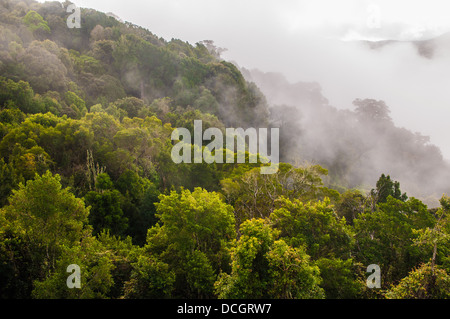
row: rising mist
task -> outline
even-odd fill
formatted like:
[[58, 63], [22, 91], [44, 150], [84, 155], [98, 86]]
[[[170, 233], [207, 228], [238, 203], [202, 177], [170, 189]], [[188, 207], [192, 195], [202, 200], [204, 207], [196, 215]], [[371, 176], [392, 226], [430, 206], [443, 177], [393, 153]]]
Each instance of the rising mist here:
[[[382, 173], [389, 174], [400, 182], [409, 195], [421, 198], [431, 205], [437, 205], [437, 198], [449, 190], [449, 166], [439, 147], [433, 141], [445, 141], [445, 111], [446, 101], [450, 101], [449, 91], [444, 89], [450, 61], [446, 52], [450, 52], [448, 37], [444, 36], [432, 40], [411, 42], [390, 41], [377, 43], [360, 41], [348, 42], [329, 40], [307, 42], [300, 56], [292, 60], [291, 78], [311, 78], [315, 81], [289, 81], [283, 74], [276, 72], [263, 72], [257, 69], [248, 70], [243, 66], [242, 71], [247, 80], [255, 82], [265, 95], [270, 106], [273, 125], [282, 127], [284, 160], [292, 162], [305, 160], [318, 163], [330, 169], [330, 183], [366, 189], [373, 185]], [[374, 119], [367, 121], [362, 118], [357, 106], [353, 102], [358, 99], [387, 107], [387, 120], [381, 123]], [[428, 132], [436, 132], [431, 140], [420, 128]]]

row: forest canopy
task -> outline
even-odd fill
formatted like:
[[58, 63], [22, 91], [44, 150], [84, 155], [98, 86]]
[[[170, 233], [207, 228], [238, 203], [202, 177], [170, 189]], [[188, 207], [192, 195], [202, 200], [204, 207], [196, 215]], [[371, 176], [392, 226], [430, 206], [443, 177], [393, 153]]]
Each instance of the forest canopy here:
[[[395, 127], [385, 102], [372, 99], [355, 99], [356, 110], [337, 114], [315, 93], [326, 112], [322, 124], [332, 120], [352, 125], [352, 135], [340, 127], [334, 133], [333, 150], [303, 143], [307, 136], [289, 114], [297, 111], [292, 107], [271, 105], [257, 85], [246, 78], [237, 66], [221, 59], [219, 49], [209, 40], [193, 45], [178, 39], [165, 40], [143, 28], [94, 10], [81, 8], [81, 28], [68, 29], [66, 6], [71, 3], [0, 0], [0, 298], [130, 298], [330, 298], [445, 298], [449, 297], [450, 247], [450, 199], [444, 194], [434, 207], [402, 190], [403, 182], [387, 170], [371, 186], [355, 177], [367, 166], [357, 164], [370, 155], [373, 140], [363, 139], [367, 129], [384, 141], [392, 137], [403, 142], [397, 147], [386, 143], [392, 162], [411, 165], [411, 181], [422, 180], [425, 191], [438, 174], [449, 174], [440, 152], [423, 136]], [[174, 163], [171, 158], [173, 129], [180, 127], [193, 131], [194, 120], [201, 120], [204, 128], [249, 127], [280, 127], [281, 162], [275, 174], [262, 175], [260, 163]], [[381, 289], [370, 289], [366, 283], [368, 265], [377, 264], [381, 270]], [[77, 264], [81, 272], [81, 289], [67, 287], [67, 266]], [[311, 155], [337, 151], [340, 157], [311, 162]], [[430, 158], [434, 168], [419, 166], [425, 156]], [[299, 149], [300, 156], [293, 160], [290, 148]]]

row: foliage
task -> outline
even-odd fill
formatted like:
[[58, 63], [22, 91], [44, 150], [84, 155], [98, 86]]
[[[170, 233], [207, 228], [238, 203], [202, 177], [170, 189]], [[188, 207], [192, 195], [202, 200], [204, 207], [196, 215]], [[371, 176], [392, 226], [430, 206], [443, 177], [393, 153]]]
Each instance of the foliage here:
[[45, 21], [41, 15], [35, 11], [31, 10], [24, 16], [23, 21], [28, 27], [31, 31], [37, 34], [46, 34], [50, 33], [50, 29], [48, 25], [47, 21]]
[[342, 194], [341, 194], [340, 198], [336, 206], [336, 212], [339, 217], [344, 217], [348, 225], [353, 225], [353, 220], [358, 217], [359, 214], [364, 212], [365, 208], [365, 198], [363, 194], [359, 191], [348, 190]]
[[331, 196], [336, 199], [339, 195], [332, 190], [322, 187], [323, 183], [321, 177], [327, 174], [327, 171], [318, 165], [301, 167], [294, 167], [293, 165], [285, 163], [280, 163], [278, 172], [274, 174], [260, 174], [260, 168], [255, 168], [237, 175], [224, 178], [221, 182], [222, 190], [230, 203], [235, 207], [236, 213], [240, 221], [250, 218], [268, 217], [273, 210], [277, 207], [277, 200], [282, 196], [293, 199], [296, 198], [306, 201], [314, 199], [320, 199], [326, 196]]
[[[46, 279], [42, 281], [35, 282], [35, 287], [32, 293], [33, 298], [44, 299], [98, 299], [107, 297], [113, 284], [113, 279], [110, 271], [114, 268], [109, 252], [102, 247], [101, 243], [91, 236], [83, 239], [82, 244], [71, 247], [64, 247], [61, 256], [56, 263], [55, 271]], [[68, 289], [66, 282], [68, 276], [67, 267], [73, 264], [80, 266], [80, 273], [81, 289]]]
[[59, 251], [60, 246], [71, 246], [77, 242], [82, 238], [87, 220], [88, 212], [82, 200], [77, 198], [67, 189], [61, 189], [60, 178], [58, 175], [53, 176], [48, 170], [43, 176], [36, 175], [34, 180], [29, 180], [26, 185], [20, 184], [18, 190], [14, 190], [9, 200], [9, 205], [5, 207], [5, 217], [16, 227], [21, 230], [25, 239], [35, 248], [35, 252], [45, 252], [45, 256], [41, 263], [47, 262], [51, 268], [60, 252]]
[[130, 276], [130, 280], [126, 282], [124, 288], [125, 292], [124, 297], [130, 299], [144, 299], [153, 298], [151, 299], [169, 297], [173, 288], [173, 284], [175, 280], [174, 272], [169, 270], [169, 266], [162, 262], [141, 254], [136, 262], [132, 264], [133, 269]]
[[[193, 45], [178, 39], [167, 41], [140, 27], [91, 9], [82, 9], [82, 29], [68, 29], [66, 23], [67, 13], [58, 2], [0, 1], [0, 298], [340, 298], [449, 298], [448, 274], [450, 267], [450, 201], [446, 195], [441, 198], [441, 207], [430, 209], [421, 201], [402, 192], [399, 184], [418, 180], [421, 190], [435, 189], [437, 179], [449, 170], [438, 151], [426, 137], [395, 127], [385, 102], [371, 99], [356, 99], [354, 111], [337, 111], [330, 107], [317, 85], [295, 84], [294, 92], [303, 90], [301, 111], [316, 116], [321, 124], [308, 130], [304, 120], [298, 120], [299, 109], [289, 105], [270, 106], [259, 89], [237, 66], [220, 58], [222, 50], [207, 40]], [[280, 127], [280, 152], [282, 160], [275, 174], [261, 174], [260, 163], [250, 163], [251, 153], [225, 149], [214, 150], [219, 155], [231, 155], [236, 163], [174, 163], [171, 157], [173, 129], [185, 127], [193, 134], [195, 120], [202, 120], [203, 129], [217, 128], [224, 133], [226, 127]], [[366, 267], [372, 263], [381, 266], [382, 290], [370, 289], [365, 285]], [[76, 263], [81, 269], [81, 289], [69, 289], [66, 284], [67, 266]], [[373, 169], [372, 157], [392, 163], [388, 175]], [[376, 183], [372, 190], [358, 177], [365, 169]], [[408, 164], [408, 177], [399, 177], [397, 164]], [[235, 160], [242, 154], [246, 162], [238, 165]], [[321, 142], [311, 136], [316, 134], [327, 137]], [[386, 150], [377, 154], [379, 143]], [[423, 166], [425, 159], [433, 164]]]
[[353, 245], [353, 233], [350, 227], [346, 226], [345, 219], [339, 219], [333, 209], [328, 198], [321, 202], [310, 203], [304, 203], [299, 200], [292, 200], [282, 197], [279, 201], [280, 208], [276, 209], [270, 216], [270, 220], [275, 228], [281, 231], [281, 235], [289, 244], [295, 247], [306, 246], [308, 254], [314, 259], [323, 258], [348, 258]]
[[367, 289], [365, 285], [363, 272], [360, 264], [356, 264], [352, 259], [343, 260], [338, 258], [321, 258], [316, 263], [319, 268], [322, 279], [321, 288], [323, 288], [327, 299], [355, 299], [363, 297], [364, 289]]
[[303, 247], [295, 248], [291, 247], [282, 240], [277, 240], [278, 232], [272, 229], [264, 219], [251, 219], [242, 223], [240, 229], [241, 236], [232, 250], [232, 267], [231, 274], [222, 273], [216, 285], [217, 294], [221, 298], [244, 298], [248, 299], [261, 298], [323, 298], [324, 294], [322, 289], [318, 286], [321, 280], [319, 269], [309, 263], [309, 258]]
[[[49, 171], [42, 176], [36, 175], [34, 180], [29, 180], [25, 185], [20, 182], [18, 190], [14, 190], [9, 199], [9, 203], [1, 212], [1, 218], [2, 252], [1, 257], [3, 266], [10, 275], [4, 284], [5, 289], [24, 298], [30, 297], [32, 286], [32, 281], [38, 280], [45, 280], [49, 274], [59, 267], [58, 263], [66, 251], [80, 244], [81, 240], [91, 231], [87, 223], [88, 210], [81, 199], [77, 198], [67, 189], [62, 189], [59, 175], [53, 176]], [[18, 262], [20, 267], [15, 266]]]
[[228, 269], [228, 249], [235, 233], [235, 222], [232, 207], [224, 203], [216, 192], [208, 192], [202, 188], [197, 188], [192, 192], [182, 189], [180, 193], [173, 191], [168, 195], [161, 195], [159, 203], [155, 203], [157, 210], [156, 216], [160, 220], [157, 225], [151, 228], [148, 233], [146, 249], [160, 257], [164, 261], [175, 271], [177, 279], [175, 294], [199, 297], [212, 296], [215, 272]]
[[425, 252], [412, 244], [417, 236], [415, 230], [428, 227], [432, 227], [436, 221], [426, 208], [426, 206], [416, 199], [412, 198], [405, 202], [389, 196], [386, 203], [380, 204], [377, 211], [360, 214], [358, 218], [354, 220], [354, 224], [356, 244], [356, 258], [366, 265], [378, 264], [381, 268], [383, 283], [386, 287], [407, 275], [408, 271], [419, 264], [423, 260]]
[[383, 173], [380, 178], [376, 184], [376, 189], [371, 190], [371, 194], [374, 199], [376, 203], [386, 203], [388, 196], [392, 196], [394, 198], [402, 201], [406, 201], [407, 197], [406, 193], [401, 193], [400, 187], [400, 183], [396, 181], [392, 181], [389, 175], [386, 177]]
[[446, 299], [450, 298], [450, 277], [445, 270], [437, 268], [433, 270], [430, 264], [424, 264], [412, 270], [408, 275], [399, 282], [399, 284], [391, 288], [386, 294], [386, 298], [391, 299]]

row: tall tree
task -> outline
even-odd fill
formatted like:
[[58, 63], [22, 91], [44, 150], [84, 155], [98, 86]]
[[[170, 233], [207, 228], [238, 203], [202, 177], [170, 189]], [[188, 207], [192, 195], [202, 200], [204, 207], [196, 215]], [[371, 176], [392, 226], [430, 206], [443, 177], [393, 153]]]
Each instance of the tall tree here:
[[158, 256], [174, 270], [176, 274], [175, 296], [188, 296], [197, 298], [212, 297], [213, 286], [215, 277], [220, 270], [227, 270], [229, 266], [229, 256], [228, 249], [235, 236], [235, 221], [232, 207], [222, 201], [221, 196], [214, 192], [209, 192], [201, 188], [197, 188], [192, 192], [188, 190], [174, 191], [167, 195], [161, 195], [159, 203], [155, 203], [157, 210], [156, 216], [160, 219], [157, 225], [149, 229], [146, 249], [151, 253]]
[[263, 219], [251, 219], [242, 223], [240, 227], [241, 236], [232, 250], [232, 267], [230, 275], [222, 272], [215, 285], [219, 298], [297, 298], [324, 298], [323, 290], [318, 286], [321, 281], [318, 267], [311, 264], [303, 246], [295, 248], [291, 247], [282, 239], [277, 239], [279, 232], [271, 228], [268, 222]]
[[401, 193], [400, 187], [400, 183], [397, 181], [393, 181], [389, 175], [382, 174], [376, 184], [376, 189], [372, 189], [370, 193], [374, 200], [376, 204], [381, 203], [386, 203], [388, 196], [392, 196], [394, 198], [402, 201], [406, 201], [408, 197], [407, 197], [406, 193]]
[[[30, 293], [32, 281], [45, 279], [57, 266], [57, 261], [65, 249], [75, 246], [86, 236], [90, 234], [90, 228], [87, 224], [88, 211], [82, 199], [76, 198], [67, 188], [63, 189], [60, 182], [61, 176], [47, 172], [41, 176], [36, 175], [34, 180], [30, 180], [25, 184], [20, 184], [18, 189], [13, 191], [9, 199], [9, 205], [5, 206], [0, 213], [1, 229], [0, 233], [5, 233], [5, 247], [8, 252], [7, 257], [3, 262], [12, 266], [13, 278], [18, 283], [9, 283], [4, 287], [16, 290], [19, 288], [10, 288], [21, 283], [30, 287], [25, 289]], [[17, 267], [18, 263], [22, 265]]]

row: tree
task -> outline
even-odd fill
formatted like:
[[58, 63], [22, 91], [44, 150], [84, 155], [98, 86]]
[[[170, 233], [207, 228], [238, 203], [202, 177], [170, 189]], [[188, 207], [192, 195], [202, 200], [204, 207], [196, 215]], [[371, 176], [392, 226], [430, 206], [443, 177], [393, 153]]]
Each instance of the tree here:
[[155, 217], [156, 209], [154, 203], [159, 201], [158, 196], [160, 194], [155, 184], [149, 180], [141, 177], [135, 172], [130, 170], [126, 170], [115, 183], [116, 189], [120, 191], [123, 196], [123, 202], [121, 206], [125, 216], [128, 218], [129, 224], [127, 234], [133, 238], [134, 243], [145, 245], [147, 230], [157, 222], [157, 218]]
[[[86, 114], [87, 113], [87, 109], [85, 103], [85, 101], [79, 97], [76, 93], [69, 91], [68, 90], [65, 94], [65, 101], [68, 107], [74, 112], [75, 116], [75, 118], [80, 118]], [[69, 117], [71, 117], [70, 114], [71, 114], [70, 112]]]
[[434, 268], [428, 263], [420, 266], [414, 269], [396, 285], [387, 291], [385, 295], [387, 299], [446, 299], [450, 298], [450, 277], [446, 271], [440, 268]]
[[376, 204], [381, 203], [386, 203], [388, 196], [392, 196], [394, 198], [402, 201], [406, 201], [408, 197], [407, 197], [406, 193], [401, 194], [400, 186], [400, 182], [391, 180], [390, 176], [382, 174], [376, 184], [376, 189], [371, 189], [371, 194]]
[[150, 100], [163, 97], [155, 94], [154, 90], [162, 88], [165, 85], [172, 85], [177, 72], [177, 57], [167, 49], [159, 47], [133, 34], [123, 34], [116, 43], [112, 55], [115, 61], [115, 67], [121, 71], [123, 82], [127, 89], [143, 100]]
[[126, 113], [129, 118], [138, 117], [139, 113], [144, 107], [144, 101], [140, 99], [133, 97], [128, 97], [115, 101], [113, 104], [120, 109], [124, 110]]
[[5, 207], [5, 210], [7, 218], [17, 223], [24, 231], [27, 238], [39, 244], [45, 245], [48, 256], [54, 255], [58, 246], [63, 244], [69, 245], [79, 240], [83, 234], [84, 225], [87, 221], [88, 211], [85, 207], [84, 202], [80, 199], [71, 194], [69, 189], [62, 189], [60, 182], [61, 178], [58, 174], [53, 176], [51, 172], [47, 171], [43, 176], [36, 175], [34, 180], [27, 181], [26, 185], [20, 184], [18, 190], [14, 190], [12, 195], [9, 200], [9, 205]]
[[313, 165], [301, 167], [294, 167], [293, 165], [285, 163], [280, 163], [278, 172], [274, 174], [260, 174], [260, 168], [253, 168], [249, 167], [247, 171], [235, 173], [229, 177], [227, 176], [221, 180], [222, 190], [229, 203], [235, 207], [236, 215], [240, 223], [248, 218], [264, 218], [269, 216], [277, 207], [277, 199], [282, 196], [291, 199], [297, 198], [305, 201], [322, 199], [326, 196], [336, 199], [340, 194], [323, 186], [321, 176], [325, 175], [329, 172], [318, 165]]
[[[96, 299], [107, 298], [113, 285], [112, 270], [114, 267], [112, 259], [112, 253], [104, 248], [102, 244], [93, 237], [84, 237], [82, 241], [71, 247], [64, 246], [61, 256], [57, 259], [55, 270], [44, 280], [34, 282], [35, 287], [32, 293], [33, 298], [42, 299]], [[67, 272], [68, 265], [76, 265], [80, 267], [80, 289], [69, 289], [67, 286], [67, 278], [71, 274]]]
[[428, 227], [419, 229], [414, 232], [419, 235], [415, 240], [415, 245], [420, 246], [425, 246], [432, 247], [432, 255], [430, 263], [430, 270], [433, 277], [437, 258], [438, 250], [438, 245], [447, 246], [450, 242], [449, 230], [450, 228], [449, 218], [450, 206], [450, 198], [447, 196], [443, 196], [440, 200], [441, 208], [437, 210], [436, 215], [436, 222], [433, 227]]
[[232, 250], [232, 268], [230, 274], [221, 273], [215, 285], [217, 295], [221, 298], [244, 298], [248, 299], [261, 298], [324, 298], [323, 290], [318, 286], [321, 280], [318, 267], [309, 264], [309, 258], [303, 246], [296, 248], [290, 247], [283, 239], [277, 240], [278, 234], [264, 219], [251, 219], [242, 223], [240, 227], [241, 236]]
[[207, 90], [206, 88], [202, 90], [201, 94], [198, 99], [197, 98], [193, 105], [194, 108], [199, 110], [202, 112], [211, 114], [216, 115], [218, 115], [218, 111], [219, 105], [216, 99], [215, 98], [208, 89]]
[[319, 268], [310, 264], [309, 259], [305, 249], [290, 247], [287, 243], [282, 240], [276, 240], [271, 249], [266, 255], [269, 263], [269, 274], [273, 281], [272, 287], [270, 287], [268, 293], [272, 298], [299, 299], [318, 299], [326, 297], [320, 286], [321, 280]]
[[24, 81], [20, 81], [16, 82], [10, 79], [6, 79], [0, 76], [0, 106], [5, 107], [12, 108], [16, 107], [20, 109], [23, 113], [32, 113], [32, 114], [44, 111], [37, 102], [35, 98], [35, 94], [29, 83]]
[[366, 289], [365, 276], [366, 275], [361, 264], [355, 263], [353, 259], [348, 259], [344, 260], [337, 258], [321, 258], [316, 263], [320, 270], [322, 280], [320, 287], [324, 289], [326, 298], [329, 299], [353, 299], [362, 298], [363, 296], [364, 289]]
[[373, 212], [369, 211], [361, 214], [354, 221], [355, 241], [356, 239], [355, 252], [355, 259], [365, 265], [375, 264], [379, 265], [381, 269], [382, 283], [383, 287], [387, 287], [392, 283], [406, 276], [409, 271], [423, 261], [426, 252], [413, 245], [415, 239], [418, 236], [415, 230], [433, 226], [435, 222], [434, 218], [428, 211], [426, 206], [414, 197], [405, 202], [389, 196], [386, 203], [379, 203], [379, 209]]
[[19, 240], [15, 249], [10, 256], [14, 256], [19, 250], [19, 255], [14, 258], [28, 260], [27, 271], [25, 275], [36, 280], [44, 279], [57, 265], [57, 261], [65, 249], [75, 245], [91, 231], [87, 224], [88, 210], [85, 206], [83, 200], [75, 197], [67, 188], [63, 189], [60, 182], [61, 177], [48, 171], [41, 176], [36, 174], [34, 180], [30, 180], [25, 184], [19, 184], [19, 188], [13, 191], [9, 199], [9, 205], [4, 207], [4, 221], [8, 223], [2, 227]]
[[208, 297], [213, 296], [213, 289], [217, 274], [216, 274], [214, 269], [206, 254], [198, 250], [193, 251], [195, 252], [190, 252], [186, 258], [187, 262], [186, 267], [186, 280], [190, 291], [189, 295], [200, 297]]
[[204, 46], [215, 59], [220, 60], [221, 57], [220, 57], [222, 53], [226, 52], [227, 50], [226, 48], [222, 48], [218, 47], [215, 45], [213, 40], [202, 40], [204, 41], [200, 41], [197, 45], [199, 46], [200, 45]]
[[368, 121], [373, 123], [382, 122], [391, 122], [391, 119], [389, 115], [389, 109], [386, 105], [384, 101], [377, 101], [373, 99], [366, 99], [362, 100], [357, 98], [353, 103], [356, 107], [355, 112], [360, 120], [364, 121]]
[[7, 204], [7, 200], [10, 195], [12, 190], [16, 188], [21, 180], [17, 174], [16, 170], [11, 163], [6, 164], [2, 157], [0, 160], [0, 178], [1, 182], [0, 187], [0, 208]]
[[365, 197], [358, 191], [353, 191], [349, 190], [342, 194], [336, 206], [336, 212], [339, 217], [344, 217], [348, 225], [353, 225], [353, 221], [360, 213], [364, 212], [365, 206]]
[[128, 299], [145, 299], [166, 298], [171, 296], [175, 279], [175, 275], [172, 269], [170, 270], [169, 265], [154, 258], [153, 256], [141, 255], [136, 262], [132, 264], [133, 268], [131, 273], [130, 280], [125, 283], [124, 290], [124, 297]]
[[270, 216], [270, 220], [274, 228], [281, 232], [280, 236], [289, 244], [294, 247], [299, 247], [305, 244], [307, 253], [315, 260], [319, 258], [333, 258], [333, 257], [346, 259], [350, 257], [350, 252], [354, 243], [352, 229], [346, 224], [345, 219], [339, 219], [330, 203], [329, 199], [325, 198], [324, 201], [304, 203], [297, 199], [292, 200], [282, 197], [278, 201], [280, 206]]
[[[60, 49], [55, 43], [49, 40], [42, 41], [44, 42], [34, 41], [26, 48], [24, 53], [19, 57], [18, 62], [26, 66], [24, 69], [24, 75], [22, 79], [27, 81], [37, 93], [44, 93], [49, 90], [56, 91], [61, 93], [67, 90], [68, 81], [67, 80], [68, 71], [66, 67], [62, 62], [58, 56], [58, 52], [54, 52]], [[47, 75], [44, 77], [41, 75], [43, 74]]]
[[47, 22], [43, 18], [40, 14], [33, 10], [31, 10], [24, 16], [23, 21], [28, 27], [36, 36], [41, 37], [50, 34], [50, 29]]
[[199, 298], [212, 297], [214, 278], [218, 271], [229, 269], [229, 255], [227, 250], [235, 236], [235, 222], [232, 207], [223, 202], [220, 195], [214, 192], [210, 192], [197, 187], [193, 192], [182, 189], [179, 193], [173, 190], [167, 195], [161, 195], [160, 200], [156, 205], [159, 222], [149, 230], [146, 248], [151, 254], [158, 256], [174, 270], [176, 275], [176, 281], [174, 295]]
[[128, 227], [128, 218], [125, 217], [121, 207], [122, 196], [118, 190], [112, 188], [113, 185], [109, 177], [106, 173], [102, 173], [97, 177], [96, 188], [97, 191], [91, 191], [87, 193], [85, 197], [87, 205], [91, 205], [91, 211], [89, 216], [89, 220], [94, 229], [94, 235], [104, 230], [109, 230], [114, 235], [123, 235]]

